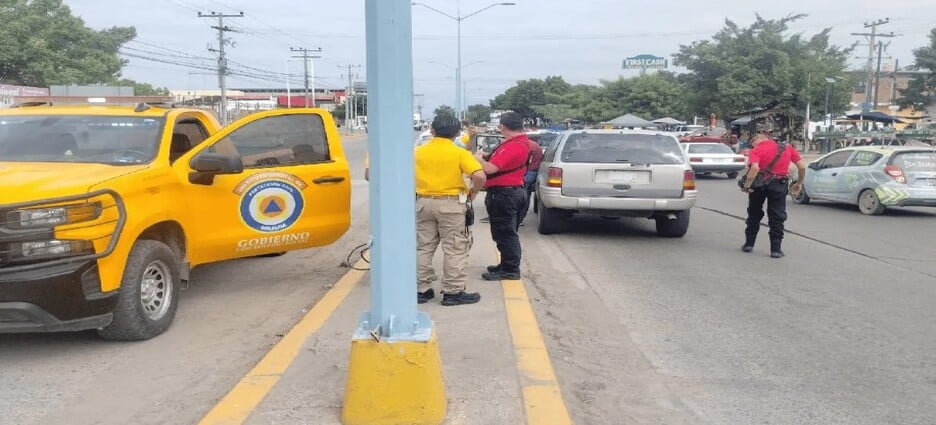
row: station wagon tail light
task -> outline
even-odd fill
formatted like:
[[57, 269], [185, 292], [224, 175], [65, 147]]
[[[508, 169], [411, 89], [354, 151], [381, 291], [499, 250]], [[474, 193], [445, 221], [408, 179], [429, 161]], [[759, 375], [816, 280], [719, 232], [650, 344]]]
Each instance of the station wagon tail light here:
[[696, 190], [696, 185], [694, 172], [690, 170], [684, 171], [683, 190]]
[[549, 166], [546, 183], [547, 187], [562, 187], [562, 168], [550, 167]]
[[746, 161], [746, 158], [743, 156], [738, 156], [734, 158], [734, 162], [738, 162], [742, 163]]
[[901, 168], [893, 165], [887, 165], [885, 169], [886, 174], [896, 181], [898, 183], [906, 184], [907, 182], [906, 176]]
[[689, 162], [703, 162], [703, 159], [700, 157], [690, 157]]

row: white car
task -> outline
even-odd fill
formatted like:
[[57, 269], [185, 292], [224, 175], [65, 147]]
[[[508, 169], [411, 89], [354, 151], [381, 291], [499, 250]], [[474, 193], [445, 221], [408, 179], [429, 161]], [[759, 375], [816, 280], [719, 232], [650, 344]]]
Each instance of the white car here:
[[681, 143], [682, 150], [688, 155], [689, 163], [695, 173], [699, 174], [718, 173], [724, 173], [729, 178], [733, 179], [737, 177], [740, 171], [746, 167], [746, 157], [735, 153], [731, 148], [724, 144], [720, 143]]

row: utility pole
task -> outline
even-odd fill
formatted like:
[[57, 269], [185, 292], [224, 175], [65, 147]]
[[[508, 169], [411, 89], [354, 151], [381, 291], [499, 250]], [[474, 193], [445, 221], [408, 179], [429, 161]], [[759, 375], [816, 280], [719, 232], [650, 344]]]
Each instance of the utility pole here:
[[218, 64], [218, 71], [219, 85], [221, 92], [220, 119], [223, 126], [228, 123], [227, 109], [226, 76], [228, 71], [227, 66], [227, 61], [225, 53], [225, 45], [231, 41], [223, 36], [227, 32], [233, 32], [233, 29], [224, 25], [224, 18], [244, 17], [244, 13], [234, 14], [227, 14], [212, 12], [209, 14], [204, 14], [198, 11], [198, 17], [205, 18], [218, 18], [218, 25], [210, 27], [218, 31], [218, 40], [219, 46], [217, 50], [209, 48], [210, 51], [219, 53]]
[[881, 64], [882, 59], [883, 49], [890, 45], [890, 41], [886, 44], [879, 41], [878, 44], [877, 63], [875, 75], [874, 88], [874, 100], [873, 107], [876, 108], [878, 104], [879, 95]]
[[[347, 74], [348, 82], [346, 94], [345, 109], [345, 118], [346, 130], [348, 134], [352, 133], [352, 106], [354, 90], [353, 87], [353, 79], [356, 75], [353, 70], [356, 69], [361, 68], [361, 65], [355, 65], [349, 64], [347, 67]], [[344, 67], [338, 66], [342, 68]]]
[[[881, 34], [877, 33], [877, 27], [890, 23], [889, 18], [885, 18], [864, 25], [865, 28], [871, 28], [871, 33], [853, 33], [850, 35], [859, 36], [863, 36], [867, 38], [869, 47], [867, 70], [867, 76], [865, 94], [865, 103], [870, 103], [873, 97], [874, 69], [874, 60], [876, 41], [876, 37], [896, 37], [896, 33]], [[872, 109], [876, 106], [872, 104]]]
[[890, 104], [893, 105], [895, 101], [896, 97], [897, 87], [897, 80], [899, 69], [899, 59], [895, 59], [894, 69], [892, 73], [891, 92]]
[[321, 53], [323, 49], [319, 48], [314, 49], [300, 48], [295, 48], [291, 47], [289, 51], [296, 52], [301, 52], [302, 56], [291, 56], [294, 58], [299, 58], [303, 59], [304, 69], [305, 107], [315, 107], [314, 68], [314, 63], [312, 67], [313, 80], [312, 87], [312, 99], [310, 104], [310, 59], [321, 58], [321, 56], [315, 55], [310, 55], [310, 53]]

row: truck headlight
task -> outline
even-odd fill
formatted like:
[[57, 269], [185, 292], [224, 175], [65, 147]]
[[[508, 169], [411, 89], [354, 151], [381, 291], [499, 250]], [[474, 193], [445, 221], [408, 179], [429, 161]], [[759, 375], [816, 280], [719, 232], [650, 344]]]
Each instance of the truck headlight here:
[[93, 220], [101, 216], [102, 206], [100, 202], [95, 202], [44, 208], [16, 210], [8, 212], [6, 221], [11, 227], [20, 229], [37, 228], [47, 228], [67, 224]]
[[14, 245], [12, 252], [14, 259], [33, 259], [43, 257], [64, 257], [85, 254], [93, 254], [94, 250], [91, 242], [86, 240], [50, 240], [46, 241], [36, 241], [19, 243]]

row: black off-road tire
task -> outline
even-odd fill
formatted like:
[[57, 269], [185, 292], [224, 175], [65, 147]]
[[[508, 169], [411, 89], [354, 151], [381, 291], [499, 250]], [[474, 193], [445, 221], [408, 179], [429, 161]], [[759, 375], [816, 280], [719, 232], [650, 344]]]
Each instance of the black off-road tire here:
[[[114, 310], [112, 323], [97, 332], [106, 339], [125, 341], [147, 340], [165, 332], [172, 324], [178, 305], [181, 284], [180, 269], [181, 261], [173, 250], [160, 241], [150, 240], [138, 240], [131, 250], [126, 265], [119, 292], [117, 305]], [[146, 311], [144, 304], [155, 311]], [[143, 300], [144, 292], [147, 296], [147, 301]]]
[[684, 210], [675, 212], [675, 219], [669, 219], [664, 214], [655, 218], [657, 234], [662, 237], [678, 238], [683, 236], [688, 232], [690, 217], [690, 210]]
[[538, 200], [537, 216], [538, 220], [537, 230], [539, 234], [547, 235], [561, 232], [564, 227], [564, 218], [561, 210], [553, 208], [548, 208]]

